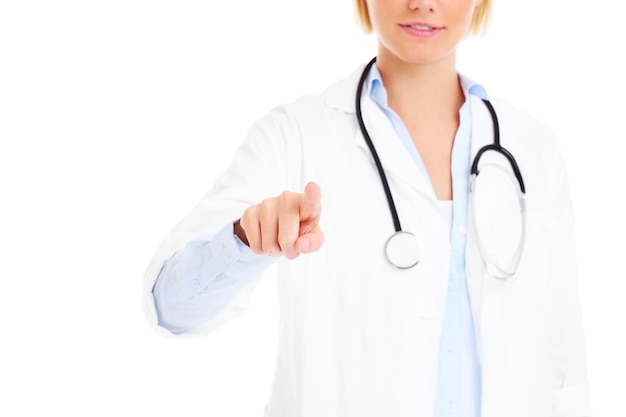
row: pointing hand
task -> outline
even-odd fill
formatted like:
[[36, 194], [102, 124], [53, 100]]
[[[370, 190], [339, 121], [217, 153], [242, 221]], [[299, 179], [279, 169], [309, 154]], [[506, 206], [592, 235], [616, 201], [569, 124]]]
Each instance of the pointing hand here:
[[324, 241], [324, 236], [319, 226], [319, 221], [321, 213], [321, 191], [317, 183], [311, 182], [306, 185], [303, 194], [286, 191], [276, 197], [267, 199], [256, 205], [249, 207], [235, 225], [235, 232], [243, 242], [247, 244], [255, 253], [260, 254], [277, 255], [282, 254], [289, 259], [294, 259], [302, 253], [308, 253], [316, 251], [321, 247]]

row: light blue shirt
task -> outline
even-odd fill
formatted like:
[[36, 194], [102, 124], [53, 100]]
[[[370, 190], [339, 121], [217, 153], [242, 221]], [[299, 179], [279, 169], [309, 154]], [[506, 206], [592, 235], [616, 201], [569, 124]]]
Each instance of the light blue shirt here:
[[[468, 99], [470, 94], [485, 98], [486, 94], [481, 86], [459, 76], [467, 100], [460, 109], [460, 124], [455, 137], [452, 153], [453, 208], [450, 241], [451, 245], [450, 272], [440, 348], [435, 417], [478, 417], [480, 413], [481, 381], [480, 369], [477, 358], [473, 323], [465, 272], [465, 255], [467, 218], [469, 194], [471, 127], [471, 111]], [[160, 325], [176, 334], [192, 329], [218, 314], [239, 290], [260, 275], [277, 258], [255, 254], [233, 234], [233, 224], [228, 224], [209, 241], [193, 241], [167, 261], [161, 271], [153, 290]], [[374, 64], [368, 78], [368, 93], [372, 99], [385, 113], [405, 147], [424, 175], [428, 175], [420, 156], [403, 122], [387, 105], [387, 96], [378, 70]]]
[[233, 224], [228, 224], [209, 241], [190, 241], [183, 250], [177, 253], [165, 263], [160, 272], [152, 291], [160, 325], [173, 333], [181, 333], [194, 328], [219, 314], [241, 289], [259, 277], [278, 258], [264, 255], [257, 255], [237, 237], [234, 235]]
[[[457, 416], [462, 417], [480, 417], [481, 377], [480, 368], [477, 357], [473, 322], [465, 271], [466, 232], [468, 221], [469, 185], [471, 158], [471, 134], [472, 122], [469, 95], [475, 95], [481, 98], [487, 98], [483, 87], [460, 75], [460, 79], [466, 99], [459, 112], [459, 126], [454, 141], [451, 164], [453, 193], [451, 234], [450, 239], [450, 272], [439, 353], [439, 367], [435, 408], [435, 417]], [[385, 113], [405, 147], [424, 175], [428, 176], [425, 166], [404, 124], [394, 111], [387, 106], [387, 96], [377, 67], [373, 66], [368, 78], [370, 97]]]

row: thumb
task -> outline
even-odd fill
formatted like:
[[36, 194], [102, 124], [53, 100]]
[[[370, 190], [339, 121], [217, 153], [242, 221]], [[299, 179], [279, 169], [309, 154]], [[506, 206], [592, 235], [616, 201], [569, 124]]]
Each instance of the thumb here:
[[295, 244], [296, 250], [300, 253], [308, 253], [317, 251], [321, 248], [325, 240], [324, 235], [319, 226], [320, 225], [315, 225], [311, 230], [304, 234], [299, 237]]

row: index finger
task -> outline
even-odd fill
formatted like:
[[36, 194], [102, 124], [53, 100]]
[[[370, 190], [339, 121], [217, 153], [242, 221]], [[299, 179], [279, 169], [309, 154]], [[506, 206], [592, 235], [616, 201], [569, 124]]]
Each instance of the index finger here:
[[300, 221], [309, 221], [313, 219], [319, 219], [321, 212], [321, 188], [314, 182], [308, 182], [304, 189], [304, 192], [301, 197], [300, 206]]

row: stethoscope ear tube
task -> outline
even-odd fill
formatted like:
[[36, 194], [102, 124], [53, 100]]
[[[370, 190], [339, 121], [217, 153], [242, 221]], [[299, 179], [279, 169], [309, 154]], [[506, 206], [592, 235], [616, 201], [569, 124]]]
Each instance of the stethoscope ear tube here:
[[493, 257], [485, 249], [485, 245], [478, 227], [476, 196], [477, 192], [477, 174], [472, 174], [470, 180], [470, 204], [472, 216], [472, 221], [471, 223], [477, 246], [484, 267], [487, 273], [492, 277], [497, 279], [504, 280], [514, 276], [520, 263], [525, 242], [527, 218], [525, 196], [521, 188], [515, 187], [516, 178], [508, 171], [500, 165], [491, 165], [491, 168], [499, 170], [505, 175], [514, 187], [516, 191], [519, 206], [521, 235], [516, 248], [511, 256], [506, 259], [506, 264], [499, 263], [497, 259]]

